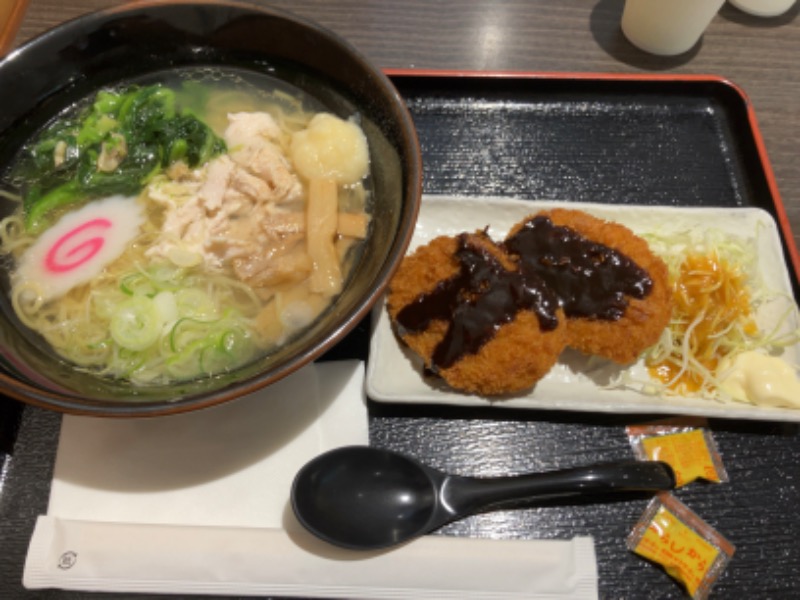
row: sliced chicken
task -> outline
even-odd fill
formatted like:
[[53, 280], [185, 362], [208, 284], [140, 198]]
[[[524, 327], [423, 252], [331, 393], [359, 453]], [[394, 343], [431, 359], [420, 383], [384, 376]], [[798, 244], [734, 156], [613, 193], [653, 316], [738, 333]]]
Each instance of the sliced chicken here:
[[229, 125], [223, 136], [229, 149], [230, 156], [235, 163], [267, 185], [272, 195], [261, 193], [259, 197], [281, 203], [299, 200], [302, 196], [302, 186], [280, 146], [281, 130], [269, 113], [234, 113], [229, 115]]
[[[267, 113], [237, 113], [229, 115], [229, 125], [224, 134], [229, 153], [218, 157], [202, 168], [192, 170], [187, 167], [171, 167], [162, 178], [148, 186], [147, 195], [164, 208], [163, 226], [159, 238], [147, 251], [147, 255], [164, 257], [181, 266], [191, 267], [202, 263], [217, 269], [230, 267], [237, 278], [254, 288], [262, 298], [271, 298], [277, 286], [306, 280], [314, 269], [314, 262], [309, 255], [306, 234], [308, 226], [303, 186], [281, 149], [280, 139], [283, 134], [273, 118]], [[332, 246], [336, 234], [351, 238], [362, 238], [366, 233], [369, 218], [363, 213], [337, 213], [333, 206], [333, 232], [327, 243]]]

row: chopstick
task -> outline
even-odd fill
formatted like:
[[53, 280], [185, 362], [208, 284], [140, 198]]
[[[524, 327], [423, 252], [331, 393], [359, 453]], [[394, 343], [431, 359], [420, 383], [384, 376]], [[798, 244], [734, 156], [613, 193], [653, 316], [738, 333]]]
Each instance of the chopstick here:
[[5, 55], [12, 45], [20, 26], [28, 4], [28, 0], [0, 0], [0, 56]]

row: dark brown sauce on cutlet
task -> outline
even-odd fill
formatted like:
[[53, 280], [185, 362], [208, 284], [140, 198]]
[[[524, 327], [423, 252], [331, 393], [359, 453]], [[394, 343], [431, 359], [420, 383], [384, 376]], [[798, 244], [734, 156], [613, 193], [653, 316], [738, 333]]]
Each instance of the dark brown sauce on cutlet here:
[[558, 295], [567, 317], [577, 317], [615, 321], [623, 316], [629, 303], [627, 297], [642, 299], [652, 291], [653, 282], [648, 273], [625, 255], [605, 245], [589, 240], [571, 228], [554, 225], [548, 217], [540, 215], [526, 221], [516, 233], [505, 241], [503, 245], [507, 252], [519, 259], [520, 268], [526, 276], [534, 274], [543, 279]]
[[432, 364], [439, 368], [449, 368], [464, 355], [477, 353], [483, 345], [491, 339], [499, 327], [513, 320], [519, 310], [531, 310], [537, 315], [541, 330], [546, 331], [557, 328], [558, 297], [536, 274], [525, 276], [520, 272], [507, 270], [487, 249], [471, 242], [468, 235], [458, 235], [458, 245], [455, 256], [460, 269], [456, 275], [440, 282], [432, 291], [421, 295], [400, 310], [396, 318], [398, 325], [407, 332], [423, 332], [435, 319], [449, 322], [447, 332], [435, 349], [432, 358]]
[[440, 320], [449, 323], [446, 333], [435, 349], [431, 361], [432, 370], [451, 367], [465, 355], [477, 353], [494, 335], [501, 326], [513, 320], [520, 310], [531, 310], [536, 314], [541, 331], [553, 331], [558, 325], [557, 310], [562, 306], [567, 317], [593, 318], [614, 321], [622, 317], [628, 305], [627, 296], [642, 299], [650, 293], [653, 283], [648, 273], [625, 255], [605, 245], [589, 240], [568, 227], [555, 226], [547, 216], [537, 216], [525, 222], [519, 231], [505, 241], [501, 247], [518, 261], [518, 270], [509, 270], [485, 248], [471, 242], [467, 234], [459, 235], [455, 257], [460, 269], [456, 275], [440, 282], [432, 291], [419, 296], [399, 311], [395, 320], [402, 331], [413, 333], [425, 331], [432, 321]]

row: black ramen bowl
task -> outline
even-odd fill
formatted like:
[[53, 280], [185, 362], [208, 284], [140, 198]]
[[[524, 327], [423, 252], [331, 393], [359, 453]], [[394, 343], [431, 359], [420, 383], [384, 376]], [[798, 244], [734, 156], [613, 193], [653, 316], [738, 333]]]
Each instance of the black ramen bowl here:
[[[68, 413], [122, 417], [159, 415], [187, 411], [218, 404], [254, 391], [275, 382], [327, 352], [360, 323], [379, 298], [408, 246], [421, 200], [421, 157], [413, 121], [389, 79], [346, 41], [316, 24], [281, 11], [234, 2], [141, 3], [94, 13], [63, 24], [12, 52], [0, 64], [0, 89], [5, 90], [0, 117], [0, 169], [5, 169], [25, 142], [65, 108], [103, 88], [159, 72], [198, 66], [218, 66], [268, 74], [283, 80], [316, 98], [330, 111], [343, 117], [358, 114], [369, 144], [373, 191], [370, 209], [373, 217], [365, 248], [332, 306], [302, 334], [258, 361], [223, 375], [163, 386], [140, 386], [87, 373], [58, 358], [41, 338], [26, 329], [16, 317], [9, 300], [8, 265], [4, 265], [0, 298], [0, 393], [37, 406]], [[0, 218], [12, 212], [12, 202], [0, 208]]]

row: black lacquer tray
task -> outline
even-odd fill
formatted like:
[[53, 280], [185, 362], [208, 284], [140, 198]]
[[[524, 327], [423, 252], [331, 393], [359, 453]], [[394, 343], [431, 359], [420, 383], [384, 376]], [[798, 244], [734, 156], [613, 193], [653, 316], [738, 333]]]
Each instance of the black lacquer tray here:
[[[791, 281], [798, 298], [797, 253], [752, 111], [744, 95], [735, 86], [716, 77], [666, 77], [398, 72], [390, 73], [415, 118], [423, 151], [426, 193], [677, 206], [760, 207], [770, 212], [780, 225]], [[736, 556], [714, 589], [712, 598], [796, 598], [800, 568], [800, 467], [800, 437], [796, 424], [714, 420], [710, 422], [731, 481], [719, 485], [696, 483], [679, 490], [675, 495], [736, 545]], [[487, 475], [549, 469], [632, 457], [624, 425], [649, 419], [647, 415], [609, 415], [370, 403], [370, 443], [407, 452], [432, 465], [464, 474]], [[647, 505], [645, 496], [602, 502], [530, 507], [477, 516], [448, 526], [442, 533], [453, 535], [553, 539], [589, 534], [596, 540], [601, 598], [684, 598], [684, 592], [663, 571], [627, 551], [624, 539]], [[0, 445], [3, 474], [0, 485], [0, 598], [66, 598], [121, 597], [113, 594], [94, 595], [71, 592], [24, 592], [20, 583], [25, 555], [37, 514], [45, 513], [61, 416], [0, 398]], [[363, 323], [325, 358], [367, 358], [369, 322]]]

